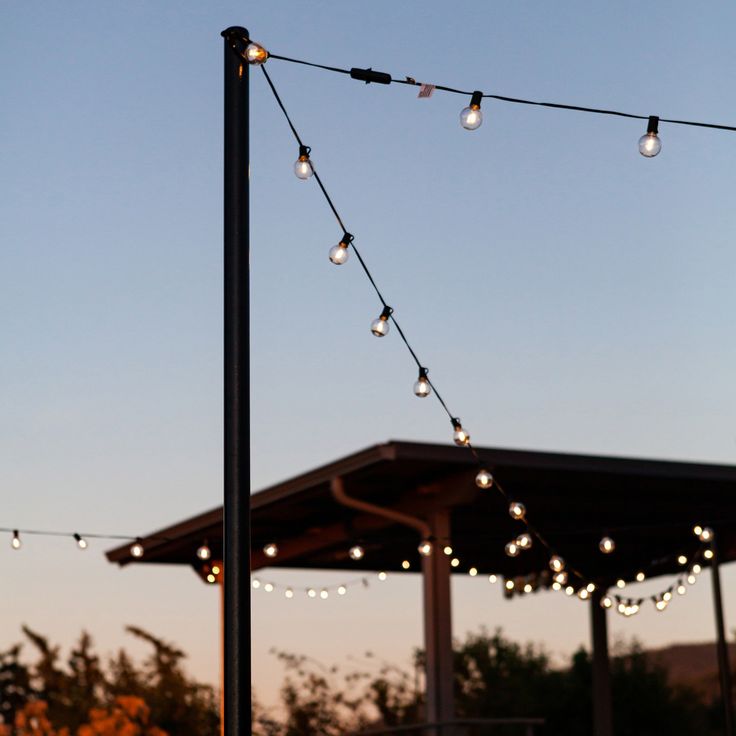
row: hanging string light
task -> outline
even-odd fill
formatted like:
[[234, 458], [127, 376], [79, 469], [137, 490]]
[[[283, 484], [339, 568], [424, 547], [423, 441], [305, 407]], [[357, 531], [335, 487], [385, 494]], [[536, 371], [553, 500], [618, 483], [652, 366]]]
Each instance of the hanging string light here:
[[371, 332], [378, 337], [382, 337], [388, 334], [389, 330], [389, 323], [388, 321], [392, 314], [393, 310], [390, 306], [386, 305], [377, 319], [374, 320], [371, 324]]
[[413, 389], [415, 396], [422, 398], [427, 397], [431, 392], [431, 387], [428, 378], [428, 369], [424, 367], [420, 367], [418, 380], [415, 383]]
[[463, 128], [467, 130], [475, 130], [482, 124], [483, 120], [482, 112], [480, 108], [483, 95], [482, 91], [474, 91], [471, 97], [470, 105], [462, 110], [460, 114], [460, 121]]
[[205, 561], [210, 559], [212, 555], [211, 550], [206, 540], [205, 540], [201, 546], [197, 549], [196, 554], [199, 559]]
[[533, 544], [532, 536], [528, 533], [521, 533], [516, 539], [516, 543], [521, 550], [527, 550], [531, 548]]
[[453, 435], [453, 440], [455, 444], [461, 447], [469, 445], [470, 440], [470, 436], [463, 428], [459, 418], [453, 417], [451, 421], [454, 430]]
[[615, 549], [615, 543], [613, 539], [608, 536], [604, 536], [599, 543], [599, 548], [602, 553], [607, 554], [611, 554]]
[[431, 540], [422, 540], [418, 547], [418, 551], [421, 556], [426, 557], [431, 556], [433, 548]]
[[329, 252], [329, 259], [333, 264], [340, 265], [344, 264], [349, 259], [349, 247], [354, 238], [352, 234], [345, 232], [342, 237], [339, 243], [331, 248]]
[[271, 542], [267, 544], [263, 547], [263, 551], [265, 556], [272, 559], [277, 557], [279, 551], [278, 547], [276, 543]]
[[524, 520], [526, 513], [526, 508], [524, 504], [520, 502], [514, 501], [509, 504], [509, 514], [512, 519], [519, 520]]
[[257, 66], [266, 62], [269, 57], [267, 50], [261, 45], [255, 42], [251, 41], [246, 47], [244, 55], [249, 64]]
[[18, 530], [13, 530], [13, 533], [11, 541], [11, 546], [14, 550], [18, 550], [21, 548], [22, 544]]
[[299, 155], [294, 165], [294, 172], [298, 179], [303, 180], [307, 180], [313, 176], [314, 170], [310, 158], [311, 148], [304, 145], [299, 145]]
[[648, 120], [647, 133], [640, 138], [638, 144], [641, 155], [648, 158], [655, 157], [661, 150], [662, 145], [658, 135], [658, 129], [659, 117], [655, 116], [650, 116]]
[[364, 548], [361, 545], [357, 544], [352, 546], [349, 550], [349, 555], [352, 560], [358, 561], [364, 558], [365, 552]]
[[130, 546], [130, 552], [133, 557], [139, 559], [143, 557], [145, 551], [142, 543], [140, 539], [138, 539]]
[[78, 533], [74, 533], [73, 536], [76, 542], [78, 547], [82, 550], [87, 549], [88, 545], [87, 541]]
[[484, 490], [490, 488], [493, 484], [493, 477], [491, 473], [485, 469], [481, 469], [477, 474], [475, 479], [476, 485], [480, 488]]

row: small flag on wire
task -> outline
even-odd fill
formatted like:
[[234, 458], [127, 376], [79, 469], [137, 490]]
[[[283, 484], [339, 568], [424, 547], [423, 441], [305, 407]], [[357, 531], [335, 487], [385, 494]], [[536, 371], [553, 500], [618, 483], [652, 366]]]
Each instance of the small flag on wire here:
[[435, 85], [431, 84], [422, 83], [418, 94], [418, 98], [430, 98], [433, 94], [435, 89]]

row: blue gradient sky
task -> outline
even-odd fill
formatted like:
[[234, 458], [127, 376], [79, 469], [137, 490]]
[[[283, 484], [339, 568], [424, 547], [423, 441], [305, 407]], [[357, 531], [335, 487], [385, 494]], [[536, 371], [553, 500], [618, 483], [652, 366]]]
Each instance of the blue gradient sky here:
[[[216, 505], [221, 501], [221, 284], [222, 28], [239, 23], [274, 51], [343, 66], [365, 66], [488, 92], [725, 123], [735, 122], [733, 38], [736, 6], [723, 0], [702, 5], [581, 2], [550, 3], [332, 2], [79, 2], [0, 5], [0, 326], [3, 348], [0, 363], [0, 525], [141, 534]], [[471, 135], [458, 126], [464, 99], [440, 94], [420, 102], [410, 88], [373, 86], [273, 61], [268, 67], [364, 255], [442, 392], [480, 445], [735, 462], [734, 207], [735, 134], [662, 125], [662, 155], [646, 161], [635, 150], [643, 122], [485, 102], [483, 127]], [[379, 342], [367, 330], [380, 308], [354, 261], [337, 270], [325, 256], [340, 234], [314, 183], [299, 183], [290, 171], [298, 151], [259, 73], [252, 88], [253, 482], [256, 489], [370, 444], [392, 438], [449, 442], [449, 425], [438, 406], [410, 394], [416, 371], [395, 335]], [[175, 640], [191, 654], [190, 669], [203, 679], [217, 680], [218, 597], [187, 570], [147, 567], [118, 571], [104, 561], [100, 542], [83, 554], [64, 540], [28, 540], [20, 555], [0, 541], [4, 597], [0, 646], [12, 644], [25, 622], [65, 643], [86, 626], [106, 652], [126, 643], [122, 627], [133, 622]], [[280, 672], [267, 650], [273, 645], [333, 662], [369, 649], [402, 664], [421, 637], [419, 580], [407, 575], [333, 602], [254, 597], [255, 676], [258, 692], [270, 701]], [[585, 606], [548, 594], [509, 604], [483, 580], [455, 581], [455, 633], [495, 625], [564, 655], [587, 638]], [[613, 617], [613, 636], [639, 636], [652, 646], [713, 636], [709, 585], [706, 577], [664, 615], [648, 610], [629, 622]], [[332, 575], [281, 572], [272, 579], [302, 585], [336, 581]], [[735, 574], [725, 572], [726, 608], [736, 605]]]

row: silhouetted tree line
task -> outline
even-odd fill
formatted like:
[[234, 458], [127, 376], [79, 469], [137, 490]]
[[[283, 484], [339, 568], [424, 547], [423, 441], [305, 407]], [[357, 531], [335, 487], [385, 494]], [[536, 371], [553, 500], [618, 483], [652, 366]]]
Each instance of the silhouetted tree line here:
[[[542, 717], [547, 724], [537, 732], [542, 736], [590, 736], [592, 729], [591, 659], [586, 650], [576, 652], [567, 667], [552, 667], [548, 656], [539, 646], [514, 644], [499, 633], [490, 633], [470, 634], [457, 648], [454, 655], [456, 709], [458, 717]], [[306, 657], [276, 651], [287, 672], [280, 696], [280, 706], [268, 711], [256, 705], [253, 736], [339, 736], [368, 728], [416, 723], [423, 719], [422, 683], [423, 651], [414, 653], [414, 672], [405, 672], [388, 663], [377, 662], [366, 653], [363, 667], [344, 673], [339, 667], [327, 667]], [[720, 703], [705, 703], [695, 690], [669, 684], [665, 670], [651, 661], [638, 644], [631, 644], [612, 657], [611, 664], [615, 736], [715, 736], [723, 733]], [[468, 731], [469, 736], [509, 736], [525, 733], [518, 725]]]
[[138, 666], [123, 649], [104, 664], [94, 651], [91, 637], [84, 631], [64, 663], [60, 657], [60, 647], [50, 644], [46, 637], [24, 626], [23, 632], [36, 657], [29, 665], [21, 657], [23, 645], [18, 644], [0, 654], [0, 725], [0, 735], [20, 736], [42, 734], [85, 736], [95, 734], [117, 734], [154, 736], [219, 736], [219, 701], [213, 688], [190, 679], [181, 668], [184, 653], [172, 645], [137, 627], [127, 627], [128, 632], [152, 645], [152, 654]]

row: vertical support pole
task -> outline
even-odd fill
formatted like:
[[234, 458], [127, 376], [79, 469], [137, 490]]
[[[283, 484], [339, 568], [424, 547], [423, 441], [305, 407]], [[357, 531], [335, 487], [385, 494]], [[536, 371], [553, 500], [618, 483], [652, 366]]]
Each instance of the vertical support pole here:
[[240, 27], [231, 27], [221, 33], [224, 39], [224, 530], [224, 704], [225, 736], [240, 736], [251, 733], [250, 588], [250, 428], [249, 386], [250, 382], [249, 322], [249, 67], [242, 54], [249, 31]]
[[720, 577], [718, 546], [715, 540], [711, 544], [713, 555], [711, 565], [713, 594], [716, 623], [717, 645], [721, 695], [724, 709], [724, 736], [734, 736], [734, 719], [732, 695], [732, 682], [727, 642], [726, 640]]
[[591, 623], [593, 708], [593, 736], [613, 736], [611, 688], [607, 624], [607, 610], [600, 605], [606, 591], [596, 590], [592, 596], [590, 605]]
[[446, 721], [454, 719], [454, 689], [451, 609], [450, 558], [442, 552], [442, 548], [450, 536], [449, 510], [444, 509], [432, 513], [428, 521], [435, 542], [432, 554], [422, 558], [424, 613], [424, 630], [426, 669], [426, 722]]

